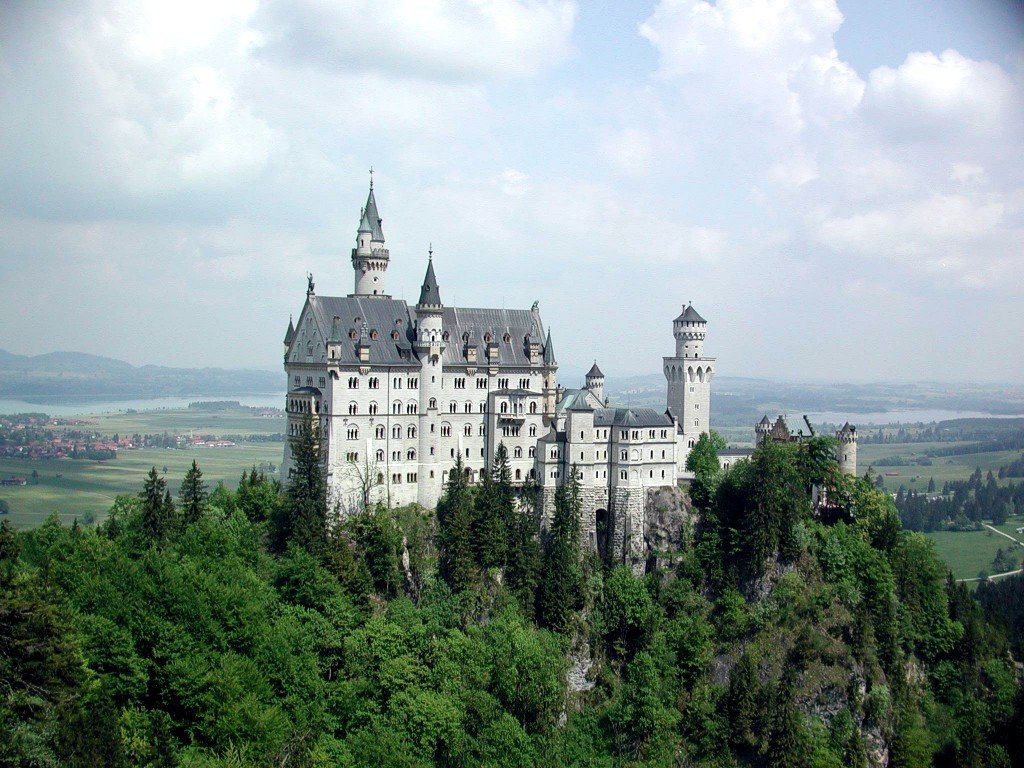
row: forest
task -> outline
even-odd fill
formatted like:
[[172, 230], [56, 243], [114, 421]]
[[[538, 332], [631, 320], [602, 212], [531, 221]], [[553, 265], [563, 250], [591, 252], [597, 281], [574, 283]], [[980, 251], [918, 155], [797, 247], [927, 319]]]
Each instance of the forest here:
[[[935, 495], [934, 481], [930, 481], [928, 494], [909, 491], [900, 488], [895, 497], [895, 504], [904, 528], [915, 531], [954, 530], [968, 530], [979, 528], [981, 521], [992, 521], [996, 526], [1004, 523], [1008, 517], [1024, 510], [1024, 483], [1014, 483], [998, 484], [995, 474], [990, 470], [983, 478], [980, 468], [976, 468], [968, 479], [944, 483], [941, 495]], [[998, 473], [1000, 478], [1013, 475], [1006, 472], [1008, 466], [1002, 466]], [[1010, 464], [1011, 473], [1015, 465]]]
[[[1002, 583], [980, 603], [951, 578], [924, 537], [903, 528], [892, 498], [866, 480], [841, 475], [828, 437], [763, 448], [725, 473], [718, 468], [716, 435], [703, 435], [688, 460], [695, 523], [670, 564], [639, 575], [625, 565], [602, 561], [580, 543], [580, 489], [572, 479], [559, 491], [553, 517], [540, 525], [528, 489], [512, 487], [502, 447], [482, 483], [471, 487], [453, 470], [437, 512], [370, 506], [341, 520], [331, 514], [314, 431], [308, 421], [292, 444], [296, 469], [286, 488], [255, 469], [246, 473], [236, 491], [208, 488], [194, 462], [175, 499], [154, 467], [137, 496], [121, 496], [100, 526], [63, 525], [55, 518], [31, 530], [0, 529], [0, 764], [16, 766], [757, 766], [799, 767], [1024, 766], [1024, 696], [1012, 653], [1021, 651], [1020, 626], [990, 615], [1002, 604], [1021, 605], [1022, 580]], [[827, 504], [811, 505], [814, 488], [828, 489]]]

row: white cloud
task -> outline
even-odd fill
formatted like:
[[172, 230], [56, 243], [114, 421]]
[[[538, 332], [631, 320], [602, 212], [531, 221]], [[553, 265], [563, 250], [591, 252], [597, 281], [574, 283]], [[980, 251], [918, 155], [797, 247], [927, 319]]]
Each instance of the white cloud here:
[[266, 36], [267, 56], [345, 71], [367, 70], [423, 79], [465, 79], [469, 80], [530, 75], [567, 57], [572, 51], [571, 37], [577, 13], [576, 3], [571, 0], [450, 0], [446, 2], [424, 2], [420, 0], [359, 0], [336, 4], [321, 0], [275, 0], [267, 4], [256, 21]]

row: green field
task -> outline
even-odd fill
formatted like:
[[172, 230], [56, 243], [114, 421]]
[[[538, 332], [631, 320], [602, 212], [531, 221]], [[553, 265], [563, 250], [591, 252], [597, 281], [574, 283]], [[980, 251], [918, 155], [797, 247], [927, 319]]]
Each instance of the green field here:
[[[886, 489], [893, 493], [902, 485], [909, 489], [923, 491], [927, 489], [929, 478], [934, 478], [939, 491], [945, 481], [966, 480], [977, 466], [984, 472], [991, 470], [995, 473], [1001, 465], [1006, 465], [1020, 457], [1021, 451], [1001, 451], [932, 458], [932, 466], [879, 467], [873, 464], [880, 458], [894, 456], [908, 457], [921, 455], [931, 448], [949, 448], [957, 443], [915, 443], [911, 444], [886, 444], [861, 446], [858, 450], [858, 471], [862, 474], [872, 467], [872, 476], [882, 475]], [[1010, 479], [999, 482], [1020, 482]]]
[[280, 465], [283, 452], [283, 443], [259, 443], [220, 448], [196, 447], [180, 450], [155, 448], [119, 452], [117, 459], [103, 462], [67, 459], [47, 460], [0, 459], [0, 476], [16, 475], [29, 476], [34, 468], [39, 474], [39, 484], [0, 488], [0, 496], [10, 505], [10, 513], [6, 517], [15, 526], [35, 526], [55, 511], [67, 522], [91, 512], [100, 521], [118, 494], [140, 491], [145, 474], [155, 465], [160, 472], [166, 465], [170, 490], [175, 493], [182, 477], [194, 458], [198, 462], [210, 487], [221, 481], [233, 488], [244, 470], [255, 464], [266, 463]]
[[[981, 531], [956, 532], [952, 531], [938, 531], [925, 534], [935, 544], [937, 553], [946, 563], [956, 578], [960, 579], [977, 577], [980, 572], [993, 573], [992, 561], [998, 549], [1005, 549], [1013, 544], [1009, 540], [986, 529]], [[1024, 557], [1024, 547], [1020, 551]]]
[[188, 434], [192, 432], [199, 434], [232, 435], [245, 435], [284, 433], [286, 426], [286, 420], [283, 414], [273, 417], [256, 416], [247, 410], [205, 411], [194, 409], [164, 409], [128, 413], [122, 412], [76, 417], [89, 422], [89, 428], [94, 429], [105, 435], [118, 434], [122, 435], [141, 434]]

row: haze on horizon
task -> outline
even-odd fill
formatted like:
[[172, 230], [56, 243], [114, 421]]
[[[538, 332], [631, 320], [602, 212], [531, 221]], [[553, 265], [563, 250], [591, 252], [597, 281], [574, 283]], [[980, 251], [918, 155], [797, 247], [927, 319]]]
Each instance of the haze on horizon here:
[[75, 6], [58, 2], [9, 3], [0, 14], [0, 348], [23, 354], [72, 349], [140, 363], [278, 369], [287, 317], [301, 309], [308, 269], [322, 295], [352, 292], [351, 250], [371, 166], [391, 257], [387, 283], [393, 295], [415, 301], [432, 242], [442, 297], [448, 305], [525, 307], [538, 299], [565, 371], [584, 370], [595, 356], [610, 377], [655, 372], [672, 349], [671, 320], [689, 299], [709, 321], [708, 347], [722, 375], [805, 380], [1024, 381], [1024, 4], [994, 0], [746, 0], [579, 3], [568, 0], [319, 3], [315, 0], [143, 2], [96, 0]]

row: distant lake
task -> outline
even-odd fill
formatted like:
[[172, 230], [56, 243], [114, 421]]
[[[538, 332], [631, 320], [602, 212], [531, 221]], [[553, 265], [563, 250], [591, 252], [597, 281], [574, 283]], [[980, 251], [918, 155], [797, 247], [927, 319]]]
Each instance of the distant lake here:
[[52, 416], [73, 416], [134, 410], [183, 409], [193, 402], [226, 401], [238, 401], [242, 406], [283, 408], [285, 393], [254, 393], [227, 395], [196, 395], [192, 396], [113, 400], [102, 396], [70, 399], [64, 398], [34, 398], [30, 401], [15, 399], [0, 399], [0, 414], [9, 414], [31, 412], [42, 412]]
[[[828, 411], [824, 412], [808, 412], [808, 416], [813, 423], [829, 423], [840, 425], [847, 421], [856, 426], [896, 424], [928, 423], [956, 419], [979, 418], [1023, 418], [1024, 414], [994, 414], [977, 411], [967, 411], [936, 409], [905, 409], [882, 412], [865, 413]], [[794, 421], [791, 415], [789, 421]]]

